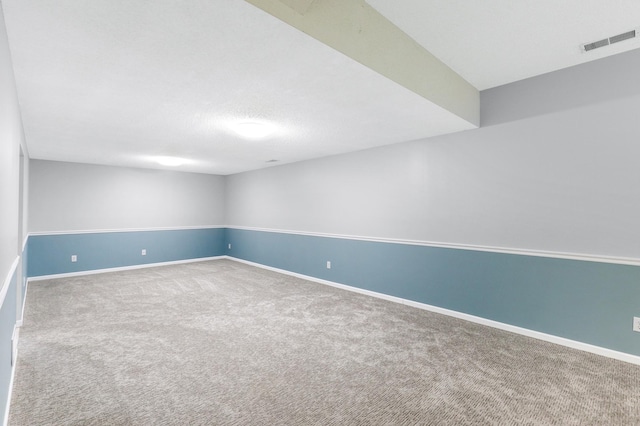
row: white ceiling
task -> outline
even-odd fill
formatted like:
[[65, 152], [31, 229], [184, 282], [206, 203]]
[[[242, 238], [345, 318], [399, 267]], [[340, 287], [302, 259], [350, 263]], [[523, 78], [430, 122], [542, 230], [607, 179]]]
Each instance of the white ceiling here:
[[[469, 129], [474, 126], [242, 0], [2, 0], [30, 158], [140, 167], [164, 168], [149, 160], [154, 156], [179, 156], [189, 161], [177, 170], [219, 174], [233, 173]], [[578, 45], [640, 27], [640, 5], [639, 1], [549, 0], [518, 2], [503, 0], [468, 1], [454, 0], [367, 0], [370, 4], [477, 88], [485, 89], [640, 46], [635, 39], [582, 55]], [[280, 126], [272, 136], [262, 141], [242, 139], [229, 130], [229, 124], [243, 119], [266, 120]]]
[[478, 89], [483, 90], [619, 53], [640, 47], [640, 37], [586, 53], [582, 52], [581, 45], [640, 28], [640, 0], [484, 0], [480, 1], [464, 0], [366, 0], [374, 8]]

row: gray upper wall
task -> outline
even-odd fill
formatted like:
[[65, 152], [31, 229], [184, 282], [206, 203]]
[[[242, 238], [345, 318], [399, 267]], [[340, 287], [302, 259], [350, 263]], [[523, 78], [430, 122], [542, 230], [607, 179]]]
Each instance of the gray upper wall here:
[[200, 226], [215, 226], [224, 224], [224, 178], [220, 176], [166, 171], [35, 160], [30, 161], [30, 199], [29, 220], [30, 232], [53, 232], [177, 227]]
[[481, 127], [510, 122], [539, 115], [548, 114], [611, 101], [621, 98], [640, 95], [640, 84], [636, 84], [640, 67], [640, 50], [637, 49], [603, 59], [589, 62], [491, 89], [481, 92]]
[[0, 285], [3, 283], [13, 263], [18, 255], [21, 241], [19, 234], [19, 180], [20, 148], [23, 143], [22, 123], [17, 99], [17, 95], [3, 13], [0, 6]]
[[226, 223], [233, 226], [239, 226], [485, 246], [604, 256], [640, 258], [640, 228], [637, 224], [640, 208], [637, 185], [640, 180], [640, 154], [638, 108], [640, 104], [640, 86], [632, 70], [640, 70], [640, 49], [590, 63], [489, 90], [481, 94], [483, 126], [479, 129], [354, 153], [271, 168], [227, 177]]

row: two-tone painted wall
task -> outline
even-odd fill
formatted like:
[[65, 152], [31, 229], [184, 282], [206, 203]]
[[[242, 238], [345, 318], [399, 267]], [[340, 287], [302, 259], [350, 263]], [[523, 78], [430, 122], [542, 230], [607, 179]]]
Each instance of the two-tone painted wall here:
[[30, 183], [30, 235], [28, 245], [28, 276], [34, 278], [39, 277], [207, 258], [224, 255], [224, 180], [221, 176], [36, 160], [32, 160]]
[[636, 113], [640, 98], [636, 72], [640, 67], [640, 49], [483, 92], [481, 129], [229, 176], [227, 180], [227, 234], [230, 256], [400, 298], [640, 357], [640, 333], [631, 331], [633, 316], [640, 316], [640, 198], [639, 193], [640, 123]]
[[25, 264], [22, 259], [23, 240], [26, 236], [26, 209], [25, 194], [26, 190], [25, 179], [28, 173], [28, 153], [26, 149], [11, 60], [3, 13], [0, 6], [0, 222], [0, 294], [0, 417], [6, 423], [14, 365], [12, 361], [12, 344], [22, 300], [21, 294], [22, 268]]

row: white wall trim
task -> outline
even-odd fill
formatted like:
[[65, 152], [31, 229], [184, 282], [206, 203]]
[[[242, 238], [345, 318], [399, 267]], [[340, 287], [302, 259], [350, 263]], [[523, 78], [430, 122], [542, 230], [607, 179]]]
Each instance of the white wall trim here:
[[8, 391], [7, 400], [5, 404], [5, 412], [3, 422], [3, 426], [7, 426], [8, 424], [12, 394], [17, 362], [17, 350], [19, 338], [19, 329], [14, 326], [14, 330], [12, 336], [12, 342], [16, 349], [14, 354], [12, 346], [12, 362], [10, 380]]
[[106, 233], [135, 232], [160, 231], [187, 230], [206, 229], [215, 229], [224, 228], [227, 226], [221, 225], [204, 225], [200, 226], [193, 226], [171, 227], [134, 228], [110, 229], [77, 230], [49, 231], [30, 232], [27, 236], [67, 235], [80, 234]]
[[15, 273], [20, 260], [20, 256], [17, 256], [9, 269], [8, 274], [5, 278], [3, 282], [2, 288], [0, 290], [0, 306], [2, 306], [5, 300], [6, 295], [12, 278]]
[[22, 253], [24, 252], [28, 241], [29, 235], [28, 233], [24, 238], [23, 240], [22, 247]]
[[238, 262], [284, 274], [353, 292], [362, 294], [409, 306], [491, 327], [552, 343], [634, 364], [640, 365], [640, 356], [633, 355], [561, 337], [540, 332], [492, 320], [439, 307], [367, 290], [289, 271], [229, 256], [224, 257]]
[[176, 230], [211, 229], [220, 229], [224, 228], [253, 231], [299, 235], [374, 242], [422, 246], [488, 252], [561, 259], [627, 265], [640, 266], [640, 258], [632, 258], [611, 256], [537, 250], [488, 246], [415, 240], [350, 235], [276, 229], [225, 225], [208, 225], [203, 226], [169, 227], [108, 229], [31, 232], [23, 242], [23, 251], [29, 236], [67, 235], [82, 234], [155, 231]]
[[[11, 266], [0, 290], [0, 307], [4, 304], [8, 288], [20, 262], [20, 256], [17, 256]], [[7, 399], [5, 402], [5, 413], [3, 421], [3, 426], [8, 424], [10, 405], [14, 380], [16, 365], [15, 359], [11, 367], [11, 368], [11, 374]], [[17, 345], [18, 335], [19, 337], [18, 326], [15, 322], [12, 337], [12, 342], [15, 338], [14, 344]], [[14, 355], [12, 346], [12, 360]], [[16, 357], [17, 359], [17, 352]]]
[[131, 270], [155, 267], [189, 263], [213, 260], [225, 258], [225, 256], [215, 256], [213, 257], [197, 258], [172, 261], [142, 264], [119, 267], [100, 269], [81, 271], [76, 272], [46, 275], [41, 276], [29, 277], [27, 281], [27, 287], [30, 282], [62, 278], [81, 276], [105, 273]]
[[584, 261], [593, 262], [640, 266], [640, 258], [632, 258], [585, 254], [559, 252], [501, 247], [486, 246], [465, 244], [449, 243], [415, 240], [358, 236], [300, 231], [285, 230], [266, 228], [235, 226], [228, 225], [226, 228], [233, 229], [264, 232], [289, 234], [330, 238], [375, 242], [433, 247], [477, 251], [530, 256]]

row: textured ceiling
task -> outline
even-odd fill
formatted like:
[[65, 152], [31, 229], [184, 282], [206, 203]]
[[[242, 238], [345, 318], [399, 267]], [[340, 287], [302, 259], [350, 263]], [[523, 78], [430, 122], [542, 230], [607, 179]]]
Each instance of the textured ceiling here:
[[[154, 156], [180, 156], [188, 161], [177, 170], [219, 174], [233, 173], [475, 128], [464, 120], [242, 0], [2, 0], [30, 158], [128, 166], [163, 168], [149, 160]], [[547, 0], [520, 2], [505, 0], [466, 1], [458, 0], [371, 0], [367, 2], [478, 89], [488, 88], [639, 47], [638, 39], [583, 54], [578, 45], [640, 27], [640, 5], [639, 1]], [[244, 119], [263, 120], [275, 123], [279, 129], [265, 140], [246, 140], [234, 134], [228, 126]], [[285, 0], [294, 5], [304, 0]]]
[[[149, 157], [157, 155], [183, 157], [189, 161], [178, 170], [220, 174], [226, 174], [410, 140], [470, 128], [474, 126], [242, 0], [195, 1], [67, 0], [3, 0], [3, 4], [30, 158], [143, 167], [158, 167]], [[266, 140], [246, 140], [234, 134], [228, 127], [235, 121], [247, 119], [268, 120], [280, 128]]]

